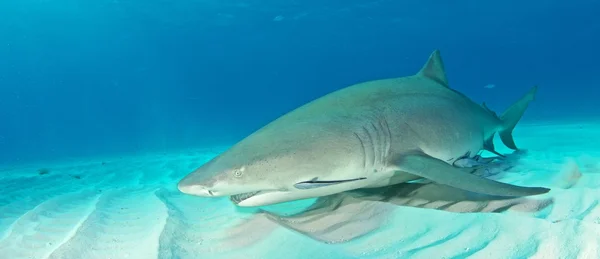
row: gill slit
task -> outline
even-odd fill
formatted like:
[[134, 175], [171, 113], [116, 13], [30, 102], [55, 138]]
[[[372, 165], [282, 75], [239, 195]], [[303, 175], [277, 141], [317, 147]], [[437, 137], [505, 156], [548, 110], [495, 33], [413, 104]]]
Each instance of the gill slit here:
[[370, 148], [366, 149], [371, 151], [371, 154], [369, 154], [371, 167], [375, 164], [376, 155], [375, 153], [374, 142], [370, 131], [364, 126], [362, 126], [363, 129], [369, 141]]
[[388, 123], [386, 119], [384, 118], [379, 122], [383, 124], [382, 127], [383, 129], [384, 127], [384, 134], [387, 133], [386, 136], [385, 146], [384, 149], [382, 157], [383, 157], [382, 160], [386, 162], [390, 153], [392, 140], [392, 134]]
[[380, 145], [381, 147], [382, 137], [380, 133], [380, 129], [376, 127], [374, 123], [372, 122], [370, 122], [371, 125], [373, 129], [375, 136], [376, 134], [376, 139], [373, 145], [373, 149], [374, 157], [373, 166], [375, 169], [376, 165], [380, 164], [381, 154]]
[[367, 158], [366, 157], [366, 151], [365, 146], [363, 142], [363, 141], [358, 134], [354, 132], [355, 137], [357, 138], [360, 143], [362, 149], [363, 165], [363, 169], [366, 169]]

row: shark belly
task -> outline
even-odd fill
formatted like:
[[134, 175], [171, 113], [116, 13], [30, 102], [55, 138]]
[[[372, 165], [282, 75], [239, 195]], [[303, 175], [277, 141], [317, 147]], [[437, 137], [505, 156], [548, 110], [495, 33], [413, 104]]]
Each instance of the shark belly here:
[[375, 180], [369, 185], [362, 188], [378, 188], [397, 184], [404, 183], [420, 179], [422, 179], [422, 177], [400, 171], [390, 171], [386, 176], [379, 179], [380, 180]]

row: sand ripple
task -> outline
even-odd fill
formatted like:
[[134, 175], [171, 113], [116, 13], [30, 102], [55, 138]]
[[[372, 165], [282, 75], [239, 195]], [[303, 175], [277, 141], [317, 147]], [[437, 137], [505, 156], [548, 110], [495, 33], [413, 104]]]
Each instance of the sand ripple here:
[[85, 162], [48, 165], [49, 173], [40, 175], [36, 167], [17, 167], [0, 171], [0, 258], [9, 258], [296, 258], [600, 258], [600, 148], [600, 128], [596, 125], [571, 125], [563, 126], [529, 125], [518, 128], [515, 132], [518, 144], [528, 149], [509, 170], [489, 176], [500, 181], [529, 186], [538, 185], [554, 188], [549, 194], [529, 199], [485, 201], [435, 185], [414, 186], [388, 190], [385, 194], [349, 193], [318, 200], [272, 206], [265, 211], [237, 208], [225, 199], [203, 199], [180, 194], [175, 187], [176, 181], [214, 155], [216, 151], [194, 151], [133, 157], [99, 159]]

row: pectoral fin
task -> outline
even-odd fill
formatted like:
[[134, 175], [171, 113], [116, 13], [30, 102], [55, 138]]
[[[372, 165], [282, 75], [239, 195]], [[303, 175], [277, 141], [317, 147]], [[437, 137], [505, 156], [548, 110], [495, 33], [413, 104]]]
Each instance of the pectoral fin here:
[[438, 183], [464, 190], [482, 194], [497, 196], [528, 196], [546, 193], [551, 189], [539, 187], [525, 187], [508, 184], [495, 181], [469, 173], [446, 163], [445, 162], [423, 154], [415, 155], [404, 155], [398, 158], [394, 163], [398, 170], [426, 178]]
[[300, 182], [295, 184], [294, 187], [298, 189], [311, 189], [329, 186], [344, 183], [362, 180], [363, 180], [367, 179], [363, 177], [362, 178], [348, 179], [340, 180], [320, 181], [316, 178], [311, 179], [313, 180]]

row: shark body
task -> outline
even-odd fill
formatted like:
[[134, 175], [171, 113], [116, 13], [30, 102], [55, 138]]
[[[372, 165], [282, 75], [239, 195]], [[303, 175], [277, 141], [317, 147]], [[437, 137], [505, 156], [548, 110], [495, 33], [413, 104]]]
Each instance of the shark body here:
[[481, 150], [495, 152], [492, 140], [497, 133], [505, 145], [517, 151], [512, 135], [513, 129], [534, 97], [538, 87], [533, 88], [499, 116], [484, 105], [478, 104], [449, 86], [440, 53], [437, 49], [418, 73], [410, 76], [370, 81], [350, 86], [331, 93], [306, 104], [280, 117], [247, 137], [194, 171], [179, 182], [178, 187], [181, 192], [197, 196], [210, 197], [231, 196], [231, 201], [239, 206], [260, 206], [308, 198], [320, 197], [355, 189], [380, 187], [402, 183], [424, 178], [445, 185], [468, 191], [495, 196], [528, 196], [546, 193], [550, 189], [539, 187], [524, 187], [498, 182], [472, 174], [473, 169], [455, 166], [455, 162], [461, 162], [476, 157]]

